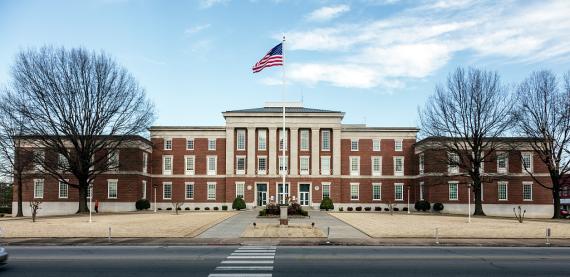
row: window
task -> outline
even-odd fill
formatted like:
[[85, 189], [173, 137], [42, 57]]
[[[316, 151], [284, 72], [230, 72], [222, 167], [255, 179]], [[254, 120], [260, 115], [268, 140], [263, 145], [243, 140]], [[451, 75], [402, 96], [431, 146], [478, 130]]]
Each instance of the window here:
[[69, 190], [68, 184], [62, 181], [60, 181], [59, 184], [59, 190], [58, 197], [62, 199], [64, 199], [68, 198]]
[[352, 139], [351, 142], [351, 151], [358, 151], [359, 147], [359, 143], [358, 139]]
[[419, 187], [419, 198], [420, 200], [424, 200], [424, 182], [420, 182]]
[[44, 180], [42, 179], [34, 179], [34, 198], [43, 198], [44, 192]]
[[309, 130], [300, 130], [300, 150], [303, 151], [308, 151], [310, 150], [309, 141]]
[[245, 130], [241, 129], [239, 130], [237, 130], [237, 149], [238, 151], [242, 150], [246, 150], [246, 134]]
[[236, 198], [242, 198], [243, 200], [245, 193], [245, 183], [243, 182], [236, 182]]
[[372, 175], [375, 176], [381, 176], [382, 174], [382, 157], [378, 156], [374, 156], [376, 157], [372, 157]]
[[522, 165], [523, 165], [522, 169], [522, 173], [532, 173], [533, 171], [532, 153], [528, 152], [524, 152], [520, 155], [522, 155]]
[[330, 151], [330, 130], [322, 130], [321, 135], [322, 135], [321, 140], [321, 145], [322, 151]]
[[424, 154], [420, 154], [418, 158], [419, 168], [419, 174], [424, 174], [424, 169], [425, 171], [424, 164]]
[[395, 151], [403, 151], [403, 141], [401, 140], [397, 140], [393, 141], [395, 142], [395, 148], [394, 146]]
[[381, 200], [381, 184], [379, 183], [373, 183], [372, 186], [372, 200]]
[[190, 200], [192, 200], [194, 197], [194, 183], [192, 182], [186, 182], [185, 185], [185, 199]]
[[164, 182], [163, 185], [163, 199], [166, 200], [170, 200], [172, 197], [172, 183], [170, 182]]
[[330, 198], [330, 185], [331, 187], [330, 183], [322, 183], [322, 198], [324, 199], [325, 197]]
[[208, 150], [216, 150], [216, 139], [214, 138], [210, 139], [208, 139]]
[[195, 156], [193, 155], [186, 155], [185, 158], [185, 175], [194, 175], [195, 173]]
[[210, 200], [215, 200], [216, 198], [216, 183], [214, 182], [208, 182], [207, 185], [207, 199]]
[[359, 183], [350, 183], [350, 190], [351, 200], [358, 200], [359, 198]]
[[449, 182], [449, 200], [458, 200], [458, 182]]
[[500, 173], [507, 173], [508, 171], [508, 154], [504, 152], [497, 152], [497, 172]]
[[281, 173], [288, 170], [288, 157], [279, 156], [279, 172]]
[[394, 197], [395, 201], [403, 201], [404, 199], [404, 184], [400, 183], [395, 183], [397, 184], [394, 184], [395, 187], [394, 194], [395, 192]]
[[267, 172], [267, 157], [263, 156], [259, 156], [258, 159], [258, 169], [257, 173], [260, 175], [265, 175]]
[[114, 150], [116, 151], [109, 151], [108, 154], [107, 158], [108, 160], [108, 170], [113, 171], [118, 171], [119, 169], [119, 154], [118, 150]]
[[456, 174], [459, 173], [459, 164], [460, 158], [459, 160], [459, 155], [455, 153], [448, 153], [448, 173], [452, 174]]
[[148, 158], [149, 154], [145, 152], [143, 154], [143, 166], [142, 171], [143, 173], [147, 173], [148, 171]]
[[165, 138], [164, 143], [164, 150], [172, 150], [172, 139], [170, 138]]
[[330, 161], [331, 157], [329, 156], [322, 156], [320, 157], [321, 161], [321, 175], [330, 175]]
[[394, 175], [397, 176], [403, 176], [404, 174], [404, 157], [394, 157]]
[[283, 129], [279, 129], [279, 150], [283, 150], [283, 149], [287, 150], [287, 146], [288, 142], [287, 133], [288, 130], [285, 130], [285, 137], [284, 139]]
[[523, 182], [523, 201], [532, 201], [532, 182]]
[[360, 157], [358, 157], [352, 156], [354, 157], [350, 157], [350, 175], [353, 176], [358, 176], [360, 171], [360, 165], [359, 160], [360, 162]]
[[207, 156], [207, 175], [216, 175], [217, 173], [217, 157], [215, 156]]
[[163, 156], [163, 175], [172, 175], [172, 160], [174, 158], [170, 155], [166, 155], [168, 156]]
[[283, 183], [278, 183], [277, 186], [277, 200], [279, 204], [286, 204], [287, 200], [287, 199], [289, 196], [289, 184], [287, 183], [283, 185]]
[[508, 200], [508, 183], [505, 181], [499, 181], [498, 184], [498, 200], [504, 201]]
[[303, 175], [308, 175], [309, 173], [309, 157], [307, 156], [301, 156], [300, 159], [300, 174]]
[[244, 156], [236, 156], [236, 174], [245, 174], [246, 162], [246, 157]]
[[189, 150], [194, 150], [194, 139], [192, 138], [187, 138], [186, 143], [186, 149]]
[[114, 180], [108, 180], [108, 199], [117, 199], [117, 181], [116, 179]]
[[144, 199], [147, 199], [147, 182], [148, 181], [144, 180], [142, 182], [142, 187], [141, 192], [142, 190], [142, 197], [140, 198]]
[[45, 157], [45, 153], [44, 151], [40, 149], [37, 149], [33, 151], [34, 167], [36, 171], [41, 171], [43, 168]]
[[67, 159], [64, 154], [59, 153], [58, 156], [58, 168], [61, 170], [66, 170], [69, 166], [68, 160]]
[[267, 134], [266, 130], [258, 130], [258, 150], [265, 151], [267, 148]]
[[381, 143], [380, 139], [373, 139], [372, 142], [373, 147], [373, 151], [381, 151], [381, 146], [380, 141]]

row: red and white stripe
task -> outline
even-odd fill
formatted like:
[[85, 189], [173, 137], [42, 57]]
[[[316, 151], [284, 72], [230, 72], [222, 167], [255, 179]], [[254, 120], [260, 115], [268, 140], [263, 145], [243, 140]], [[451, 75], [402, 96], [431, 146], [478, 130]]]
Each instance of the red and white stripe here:
[[271, 55], [267, 54], [267, 55], [263, 57], [260, 61], [255, 64], [252, 69], [254, 74], [255, 73], [259, 72], [262, 70], [267, 67], [278, 66], [282, 66], [283, 64], [283, 55]]

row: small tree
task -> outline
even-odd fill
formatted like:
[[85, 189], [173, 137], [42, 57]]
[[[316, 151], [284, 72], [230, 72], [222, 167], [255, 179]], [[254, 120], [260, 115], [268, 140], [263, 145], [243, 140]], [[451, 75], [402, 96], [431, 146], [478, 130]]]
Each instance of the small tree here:
[[246, 204], [242, 197], [236, 197], [233, 202], [232, 205], [232, 209], [237, 210], [246, 209]]
[[180, 214], [179, 213], [179, 210], [181, 210], [181, 208], [184, 203], [185, 202], [173, 202], [172, 205], [175, 211], [176, 215]]
[[514, 208], [513, 207], [513, 211], [515, 215], [515, 217], [519, 223], [523, 223], [524, 222], [524, 218], [526, 213], [526, 209], [523, 211], [521, 207], [522, 206], [518, 206], [518, 211]]
[[326, 211], [330, 210], [334, 210], [334, 205], [332, 199], [331, 199], [328, 197], [324, 197], [322, 201], [321, 200], [320, 209], [322, 210], [324, 209]]
[[40, 206], [42, 202], [41, 201], [33, 200], [35, 201], [31, 201], [29, 205], [30, 205], [31, 208], [32, 220], [34, 223], [36, 220], [36, 218], [38, 210], [42, 208]]

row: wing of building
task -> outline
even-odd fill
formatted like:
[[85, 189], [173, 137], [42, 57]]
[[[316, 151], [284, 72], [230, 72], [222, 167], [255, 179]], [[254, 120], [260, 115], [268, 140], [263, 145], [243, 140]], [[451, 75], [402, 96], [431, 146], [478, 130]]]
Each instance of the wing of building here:
[[[135, 209], [135, 201], [142, 198], [150, 199], [153, 206], [154, 198], [161, 209], [172, 207], [172, 202], [184, 202], [183, 209], [230, 206], [236, 197], [243, 197], [249, 208], [267, 205], [268, 201], [283, 202], [293, 198], [302, 205], [317, 208], [324, 197], [331, 197], [336, 207], [385, 207], [390, 203], [413, 208], [415, 202], [421, 199], [445, 204], [444, 212], [467, 213], [467, 183], [461, 174], [448, 174], [448, 165], [438, 163], [435, 159], [442, 151], [430, 146], [429, 139], [416, 142], [418, 129], [413, 127], [368, 127], [362, 124], [342, 124], [344, 113], [340, 111], [307, 108], [298, 103], [287, 103], [286, 133], [282, 136], [282, 103], [267, 103], [263, 108], [224, 111], [225, 126], [154, 126], [150, 128], [150, 141], [140, 138], [141, 143], [135, 146], [119, 149], [120, 169], [102, 175], [95, 181], [93, 198], [99, 201], [99, 211], [130, 211]], [[498, 177], [490, 183], [484, 183], [484, 210], [488, 215], [511, 216], [513, 207], [520, 205], [527, 207], [527, 215], [531, 217], [551, 217], [552, 197], [549, 191], [533, 183], [533, 179], [521, 170], [522, 153], [527, 156], [528, 151], [509, 149], [507, 161], [498, 162], [496, 158], [484, 164], [485, 174], [493, 174]], [[40, 198], [43, 203], [41, 214], [57, 214], [74, 213], [77, 209], [77, 192], [71, 188], [63, 188], [52, 178], [35, 174], [24, 187], [24, 201]], [[530, 159], [535, 173], [548, 172], [531, 153]], [[287, 171], [286, 183], [282, 184], [280, 172]], [[281, 156], [285, 147], [285, 157]]]

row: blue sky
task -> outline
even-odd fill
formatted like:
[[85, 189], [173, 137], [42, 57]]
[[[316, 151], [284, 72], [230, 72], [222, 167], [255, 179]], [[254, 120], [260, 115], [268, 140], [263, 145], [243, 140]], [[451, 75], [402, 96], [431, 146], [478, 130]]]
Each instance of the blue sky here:
[[344, 123], [366, 123], [371, 126], [417, 126], [417, 110], [433, 92], [435, 85], [444, 81], [448, 74], [458, 66], [474, 66], [499, 72], [507, 84], [515, 84], [534, 70], [549, 69], [560, 75], [570, 69], [570, 1], [477, 1], [467, 0], [445, 1], [368, 0], [352, 1], [258, 0], [148, 1], [144, 0], [18, 1], [0, 0], [0, 85], [7, 83], [15, 54], [21, 49], [46, 45], [77, 47], [106, 51], [135, 76], [156, 105], [158, 113], [156, 125], [223, 125], [221, 111], [262, 106], [265, 101], [282, 100], [281, 68], [274, 67], [253, 75], [250, 68], [285, 34], [287, 38], [285, 49], [287, 85], [285, 100], [304, 100], [304, 106], [345, 111]]

